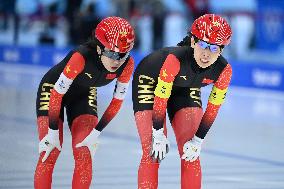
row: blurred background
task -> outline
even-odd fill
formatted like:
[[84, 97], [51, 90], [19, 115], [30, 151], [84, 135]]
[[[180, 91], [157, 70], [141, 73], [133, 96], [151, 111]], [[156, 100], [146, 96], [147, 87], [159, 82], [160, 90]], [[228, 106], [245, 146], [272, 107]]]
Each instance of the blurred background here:
[[[0, 144], [0, 188], [33, 188], [33, 174], [38, 156], [37, 151], [38, 141], [35, 110], [36, 91], [41, 78], [48, 69], [59, 62], [71, 49], [84, 42], [90, 37], [91, 32], [102, 19], [108, 16], [119, 16], [127, 19], [134, 26], [136, 34], [135, 48], [132, 53], [136, 66], [142, 58], [152, 51], [167, 46], [174, 46], [186, 36], [194, 19], [205, 13], [213, 13], [222, 15], [227, 19], [234, 31], [231, 45], [225, 48], [224, 55], [233, 66], [233, 80], [226, 100], [205, 142], [201, 158], [203, 167], [203, 188], [276, 188], [284, 188], [284, 115], [284, 0], [240, 0], [236, 1], [220, 0], [0, 0]], [[97, 152], [94, 168], [94, 177], [92, 188], [136, 188], [136, 180], [141, 151], [133, 116], [130, 88], [122, 110], [105, 130], [102, 136], [101, 146]], [[64, 148], [55, 169], [54, 188], [71, 188], [73, 163], [70, 134], [66, 124]], [[172, 149], [167, 159], [162, 163], [160, 171], [160, 188], [179, 188], [179, 159], [172, 130], [168, 124], [170, 138]], [[113, 84], [99, 89], [99, 115], [101, 115], [108, 104], [114, 88]], [[202, 90], [202, 97], [206, 103], [211, 87]]]
[[242, 77], [234, 77], [233, 84], [252, 87], [269, 88], [283, 91], [282, 70], [284, 54], [284, 36], [283, 17], [284, 2], [280, 0], [240, 0], [234, 3], [224, 0], [107, 0], [0, 0], [0, 63], [20, 64], [42, 66], [51, 66], [57, 63], [72, 48], [86, 41], [90, 36], [91, 31], [95, 28], [102, 18], [114, 15], [126, 18], [135, 28], [136, 36], [134, 56], [137, 64], [142, 57], [153, 50], [163, 47], [176, 45], [188, 32], [194, 19], [205, 13], [215, 13], [224, 16], [229, 22], [233, 30], [232, 42], [229, 47], [225, 48], [224, 54], [232, 64], [236, 63], [237, 75], [241, 70]]

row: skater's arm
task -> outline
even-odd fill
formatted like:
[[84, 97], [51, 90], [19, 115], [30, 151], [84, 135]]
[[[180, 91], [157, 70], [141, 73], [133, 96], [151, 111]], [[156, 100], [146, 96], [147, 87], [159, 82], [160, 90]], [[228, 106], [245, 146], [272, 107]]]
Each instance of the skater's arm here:
[[155, 94], [154, 100], [153, 111], [153, 128], [157, 130], [163, 128], [163, 124], [165, 117], [166, 112], [167, 102], [171, 94], [171, 92], [173, 84], [175, 77], [178, 73], [180, 70], [180, 63], [176, 56], [169, 54], [164, 62], [159, 74], [158, 83], [155, 89], [154, 95]]
[[132, 57], [131, 57], [128, 62], [122, 73], [118, 78], [116, 84], [114, 92], [113, 97], [108, 107], [104, 113], [97, 126], [96, 125], [96, 130], [101, 131], [103, 130], [116, 115], [119, 111], [123, 102], [124, 98], [125, 98], [126, 94], [129, 84], [130, 79], [132, 75], [134, 68], [134, 61]]
[[61, 151], [61, 147], [59, 139], [59, 134], [58, 123], [59, 119], [62, 100], [62, 99], [64, 95], [68, 90], [73, 81], [79, 73], [83, 70], [85, 62], [83, 56], [78, 53], [74, 53], [71, 57], [63, 71], [60, 75], [59, 79], [56, 82], [53, 89], [51, 91], [49, 106], [48, 117], [49, 115], [49, 126], [47, 135], [40, 141], [39, 146], [39, 153], [45, 152], [43, 159], [42, 157], [42, 162], [44, 162], [48, 157], [54, 148], [56, 148], [60, 151]]
[[54, 130], [58, 130], [58, 124], [61, 107], [62, 99], [64, 95], [68, 90], [73, 81], [77, 76], [84, 69], [85, 63], [84, 57], [79, 53], [75, 52], [71, 57], [60, 76], [56, 82], [53, 89], [51, 91], [49, 106], [48, 117], [49, 115], [49, 128]]
[[204, 139], [204, 138], [212, 125], [216, 117], [221, 106], [224, 102], [228, 88], [232, 75], [232, 69], [230, 64], [227, 64], [227, 65], [222, 72], [212, 88], [211, 94], [210, 94], [206, 110], [203, 116], [199, 127], [196, 133], [196, 136], [202, 139]]

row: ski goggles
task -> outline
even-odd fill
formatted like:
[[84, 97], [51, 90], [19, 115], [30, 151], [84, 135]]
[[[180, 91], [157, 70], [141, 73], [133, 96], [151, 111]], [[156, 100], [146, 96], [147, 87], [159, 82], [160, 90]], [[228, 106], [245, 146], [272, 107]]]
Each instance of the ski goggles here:
[[196, 43], [203, 49], [206, 49], [208, 47], [212, 53], [215, 53], [219, 51], [220, 50], [220, 46], [207, 43], [207, 42], [200, 40]]
[[113, 51], [107, 49], [104, 49], [103, 53], [102, 51], [102, 55], [107, 57], [111, 59], [120, 61], [125, 60], [128, 58], [129, 54], [129, 52], [125, 53], [121, 53]]

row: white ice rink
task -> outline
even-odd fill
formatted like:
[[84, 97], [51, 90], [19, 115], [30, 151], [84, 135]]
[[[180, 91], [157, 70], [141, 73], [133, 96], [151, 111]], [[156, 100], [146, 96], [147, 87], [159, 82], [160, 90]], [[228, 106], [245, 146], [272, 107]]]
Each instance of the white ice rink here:
[[[284, 93], [231, 87], [226, 100], [204, 143], [201, 155], [201, 162], [203, 174], [202, 189], [284, 189]], [[36, 125], [35, 104], [37, 86], [46, 68], [25, 66], [0, 64], [0, 189], [33, 189], [33, 176], [38, 156], [38, 137]], [[141, 154], [141, 150], [132, 110], [131, 89], [129, 89], [126, 100], [119, 114], [101, 134], [99, 148], [96, 153], [94, 167], [92, 189], [137, 189], [137, 172]], [[159, 179], [159, 189], [180, 189], [180, 162], [172, 130], [168, 123], [169, 138], [171, 143], [170, 152], [160, 166]], [[53, 189], [70, 189], [74, 162], [71, 149], [71, 140], [69, 128], [65, 124], [63, 149], [55, 168], [53, 178]], [[98, 102], [99, 116], [103, 113], [110, 100], [114, 85], [98, 89]], [[209, 90], [205, 88], [203, 92], [204, 106]], [[102, 95], [106, 95], [108, 99], [103, 101]]]

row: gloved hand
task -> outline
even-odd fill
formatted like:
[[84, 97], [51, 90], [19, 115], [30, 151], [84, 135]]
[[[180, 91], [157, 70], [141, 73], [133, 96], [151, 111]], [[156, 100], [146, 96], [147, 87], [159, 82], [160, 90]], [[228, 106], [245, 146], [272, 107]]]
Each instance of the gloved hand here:
[[81, 142], [76, 145], [76, 149], [77, 148], [85, 146], [89, 148], [87, 149], [89, 149], [92, 160], [93, 163], [93, 158], [95, 153], [97, 149], [98, 143], [98, 138], [101, 132], [95, 129], [93, 129], [87, 137]]
[[184, 161], [188, 161], [192, 162], [196, 160], [199, 156], [201, 151], [201, 146], [204, 139], [202, 139], [194, 135], [194, 137], [190, 140], [184, 144], [183, 149], [184, 154], [182, 155], [182, 159], [186, 160]]
[[152, 145], [151, 156], [159, 161], [159, 162], [165, 158], [165, 156], [169, 151], [169, 142], [165, 135], [164, 134], [164, 129], [162, 128], [158, 130], [152, 128]]
[[48, 128], [48, 134], [40, 141], [39, 146], [39, 153], [45, 151], [45, 154], [43, 158], [42, 157], [42, 162], [44, 162], [46, 160], [53, 149], [56, 148], [60, 151], [61, 151], [61, 147], [59, 139], [59, 130], [55, 130]]

